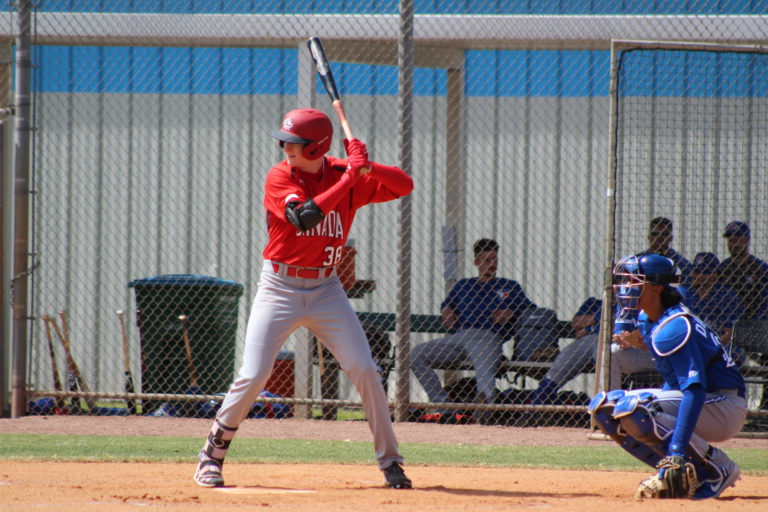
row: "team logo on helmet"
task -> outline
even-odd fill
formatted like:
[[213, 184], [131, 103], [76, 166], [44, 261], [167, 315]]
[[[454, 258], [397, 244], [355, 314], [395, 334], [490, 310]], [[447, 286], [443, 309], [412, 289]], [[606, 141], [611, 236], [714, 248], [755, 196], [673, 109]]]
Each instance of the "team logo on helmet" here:
[[287, 131], [291, 131], [293, 128], [293, 121], [289, 118], [291, 117], [286, 117], [283, 122], [283, 124], [282, 128]]

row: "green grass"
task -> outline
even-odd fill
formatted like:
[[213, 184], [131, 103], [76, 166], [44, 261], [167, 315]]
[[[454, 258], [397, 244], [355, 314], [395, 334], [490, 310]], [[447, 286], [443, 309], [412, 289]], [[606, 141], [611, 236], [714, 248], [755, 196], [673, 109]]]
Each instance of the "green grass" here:
[[[499, 467], [544, 467], [598, 470], [633, 470], [644, 471], [648, 468], [624, 452], [619, 447], [595, 441], [595, 446], [573, 447], [505, 446], [402, 443], [401, 450], [408, 465], [478, 466]], [[202, 442], [199, 438], [185, 437], [87, 436], [29, 434], [0, 434], [0, 459], [11, 460], [111, 461], [185, 462], [194, 463]], [[313, 463], [375, 464], [372, 442], [294, 440], [241, 438], [234, 442], [227, 458], [228, 462]], [[746, 473], [768, 474], [768, 450], [733, 449], [728, 452]]]

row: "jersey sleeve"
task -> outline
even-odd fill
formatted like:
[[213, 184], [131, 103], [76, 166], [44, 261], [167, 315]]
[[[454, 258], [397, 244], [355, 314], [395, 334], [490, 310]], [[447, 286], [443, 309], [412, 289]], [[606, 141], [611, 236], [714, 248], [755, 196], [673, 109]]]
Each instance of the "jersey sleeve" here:
[[595, 315], [600, 315], [602, 306], [602, 301], [599, 300], [593, 297], [590, 297], [582, 304], [574, 316], [578, 316], [590, 314]]
[[535, 305], [526, 295], [520, 284], [515, 281], [506, 281], [507, 286], [511, 289], [509, 296], [505, 298], [500, 306], [501, 309], [509, 309], [515, 311], [517, 317], [522, 311], [535, 306]]
[[273, 215], [285, 221], [285, 207], [289, 202], [296, 201], [302, 203], [308, 199], [305, 195], [301, 187], [291, 177], [290, 170], [276, 166], [270, 170], [267, 175], [265, 187], [264, 205], [269, 215]]
[[441, 304], [441, 311], [446, 307], [450, 306], [452, 308], [458, 313], [459, 308], [458, 299], [461, 294], [461, 290], [465, 287], [466, 282], [465, 278], [457, 282], [452, 288], [445, 299]]
[[371, 161], [371, 171], [367, 174], [362, 176], [355, 184], [353, 194], [353, 204], [356, 209], [371, 203], [380, 203], [394, 200], [409, 194], [413, 189], [413, 182], [410, 176], [397, 167], [385, 165]]

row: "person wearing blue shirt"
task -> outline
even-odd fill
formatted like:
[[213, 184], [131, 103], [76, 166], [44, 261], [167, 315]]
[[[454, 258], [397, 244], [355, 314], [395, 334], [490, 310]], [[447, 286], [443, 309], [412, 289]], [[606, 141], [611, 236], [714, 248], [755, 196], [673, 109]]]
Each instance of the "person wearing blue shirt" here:
[[673, 240], [673, 224], [670, 218], [664, 217], [655, 217], [650, 221], [648, 238], [649, 244], [648, 249], [637, 254], [638, 257], [648, 254], [658, 254], [666, 257], [670, 259], [674, 262], [684, 281], [686, 280], [692, 264], [683, 256], [671, 247], [671, 243]]
[[743, 318], [754, 319], [768, 319], [768, 264], [750, 253], [751, 230], [745, 222], [735, 221], [728, 224], [723, 234], [727, 241], [730, 257], [723, 261], [718, 269], [720, 280], [738, 294], [745, 309]]
[[619, 318], [636, 316], [639, 330], [614, 334], [614, 341], [625, 346], [643, 348], [649, 352], [664, 381], [663, 388], [628, 391], [620, 390], [596, 394], [588, 408], [596, 425], [631, 454], [659, 470], [656, 474], [642, 481], [636, 493], [637, 498], [684, 497], [672, 494], [674, 489], [666, 479], [669, 473], [679, 474], [673, 467], [680, 461], [696, 475], [687, 497], [700, 499], [717, 497], [740, 478], [740, 468], [721, 450], [709, 443], [728, 440], [740, 432], [746, 417], [745, 383], [736, 365], [722, 345], [716, 332], [682, 303], [682, 297], [675, 285], [679, 280], [673, 261], [660, 255], [651, 254], [638, 257], [633, 255], [622, 259], [613, 271], [615, 296], [621, 309]]
[[[484, 238], [477, 241], [473, 247], [475, 265], [478, 269], [478, 277], [461, 279], [452, 288], [441, 306], [442, 322], [451, 334], [442, 338], [417, 345], [411, 350], [411, 369], [432, 402], [450, 402], [449, 397], [441, 384], [440, 379], [434, 368], [469, 360], [473, 364], [477, 386], [476, 403], [493, 403], [496, 397], [495, 379], [502, 354], [502, 345], [511, 335], [515, 322], [524, 310], [536, 306], [526, 295], [518, 282], [497, 276], [499, 244], [494, 240]], [[448, 411], [440, 411], [423, 417], [423, 421], [449, 422], [456, 419], [456, 414]]]
[[[575, 339], [556, 356], [551, 367], [532, 395], [530, 402], [535, 405], [539, 405], [555, 402], [557, 390], [591, 366], [598, 346], [602, 301], [594, 297], [589, 297], [582, 304], [572, 318], [571, 323]], [[532, 415], [528, 422], [533, 423], [538, 419]]]
[[718, 268], [720, 263], [716, 255], [710, 252], [700, 252], [694, 258], [687, 286], [679, 288], [683, 303], [716, 331], [723, 345], [730, 345], [733, 325], [744, 313], [743, 305], [737, 294], [725, 284], [720, 282]]

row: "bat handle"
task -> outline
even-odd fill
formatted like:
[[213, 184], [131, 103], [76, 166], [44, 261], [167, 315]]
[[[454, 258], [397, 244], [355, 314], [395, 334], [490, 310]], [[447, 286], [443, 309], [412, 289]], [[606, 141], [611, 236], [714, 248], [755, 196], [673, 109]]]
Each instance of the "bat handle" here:
[[346, 138], [350, 140], [354, 138], [351, 128], [349, 124], [342, 104], [340, 100], [336, 98], [332, 104], [335, 111], [338, 117], [343, 131]]
[[[335, 111], [338, 117], [343, 131], [346, 138], [350, 140], [354, 138], [351, 128], [349, 124], [342, 104], [340, 99], [335, 99], [332, 104]], [[365, 167], [360, 170], [360, 175], [364, 175], [371, 171], [369, 167]]]

